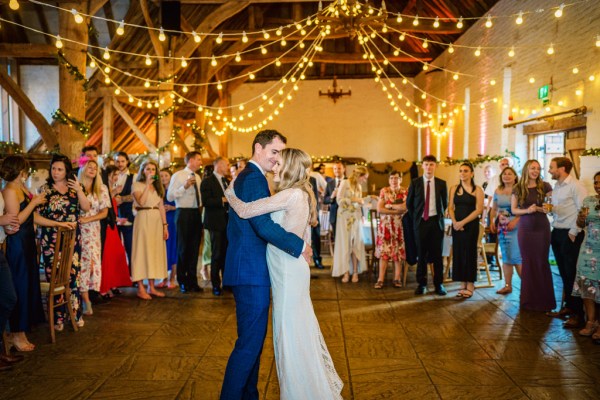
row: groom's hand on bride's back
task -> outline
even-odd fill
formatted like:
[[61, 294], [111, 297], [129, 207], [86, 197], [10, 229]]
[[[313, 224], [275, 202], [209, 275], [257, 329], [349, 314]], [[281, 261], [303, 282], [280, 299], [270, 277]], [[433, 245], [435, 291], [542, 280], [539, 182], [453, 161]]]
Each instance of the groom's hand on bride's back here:
[[311, 260], [313, 253], [312, 248], [310, 244], [305, 242], [305, 248], [302, 254], [302, 255], [309, 264]]

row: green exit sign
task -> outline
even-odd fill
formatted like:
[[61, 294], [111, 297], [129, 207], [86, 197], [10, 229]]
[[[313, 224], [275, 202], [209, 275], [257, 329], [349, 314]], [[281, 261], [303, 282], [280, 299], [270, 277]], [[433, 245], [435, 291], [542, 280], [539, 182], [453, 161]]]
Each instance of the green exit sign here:
[[538, 89], [538, 99], [544, 100], [549, 98], [549, 94], [550, 90], [549, 85], [544, 85]]

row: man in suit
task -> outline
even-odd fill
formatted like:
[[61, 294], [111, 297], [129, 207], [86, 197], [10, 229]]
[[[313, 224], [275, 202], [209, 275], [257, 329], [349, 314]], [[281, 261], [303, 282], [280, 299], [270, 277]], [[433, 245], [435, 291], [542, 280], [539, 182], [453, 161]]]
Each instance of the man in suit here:
[[133, 198], [132, 194], [133, 176], [129, 170], [130, 161], [127, 153], [120, 151], [114, 157], [115, 166], [118, 168], [119, 177], [116, 184], [115, 197], [118, 209], [117, 221], [118, 225], [118, 229], [123, 238], [124, 247], [127, 255], [130, 272], [131, 272], [131, 257], [134, 219], [133, 210]]
[[417, 240], [418, 255], [417, 276], [418, 286], [414, 293], [420, 295], [427, 292], [427, 265], [429, 259], [434, 264], [434, 279], [435, 293], [439, 295], [446, 295], [447, 293], [443, 285], [443, 270], [442, 255], [444, 228], [444, 215], [448, 202], [446, 181], [433, 177], [438, 162], [433, 155], [428, 155], [423, 158], [422, 166], [423, 170], [423, 176], [412, 180], [407, 199], [407, 208], [411, 213], [414, 223], [415, 236]]
[[186, 166], [183, 170], [178, 171], [172, 176], [167, 193], [167, 200], [176, 202], [175, 220], [177, 232], [177, 277], [181, 293], [187, 293], [191, 291], [201, 292], [202, 288], [198, 285], [197, 274], [198, 257], [203, 228], [201, 215], [202, 207], [200, 192], [201, 178], [196, 172], [202, 165], [201, 154], [195, 150], [186, 154], [184, 158]]
[[327, 183], [323, 202], [330, 205], [330, 212], [329, 216], [332, 230], [332, 240], [335, 240], [336, 225], [338, 205], [336, 200], [337, 192], [338, 187], [345, 178], [345, 167], [341, 161], [337, 161], [333, 166], [334, 179]]
[[204, 228], [208, 230], [210, 235], [211, 251], [211, 278], [213, 295], [218, 296], [222, 295], [221, 280], [221, 275], [224, 270], [227, 247], [227, 227], [229, 206], [226, 198], [224, 194], [229, 182], [225, 176], [229, 170], [229, 163], [224, 157], [217, 157], [213, 163], [214, 167], [213, 173], [202, 181], [200, 188], [202, 203], [204, 207]]
[[[321, 247], [320, 228], [320, 224], [317, 218], [317, 225], [312, 227], [311, 228], [311, 243], [313, 254], [313, 258], [314, 264], [317, 269], [324, 269], [320, 253]], [[318, 185], [317, 181], [315, 177], [311, 176], [309, 179], [315, 196], [317, 212], [318, 212], [320, 206]]]
[[[235, 298], [238, 337], [228, 362], [221, 391], [221, 400], [258, 399], [257, 385], [260, 357], [267, 329], [270, 295], [270, 283], [266, 257], [267, 242], [295, 257], [303, 256], [308, 261], [312, 255], [310, 246], [297, 236], [287, 232], [272, 220], [268, 214], [248, 219], [241, 219], [234, 210], [230, 210], [227, 230], [228, 244], [223, 284], [231, 287]], [[239, 174], [234, 183], [235, 194], [243, 201], [248, 202], [270, 196], [268, 184], [264, 174], [270, 171], [281, 158], [279, 153], [285, 148], [286, 138], [275, 130], [263, 130], [256, 135], [252, 147], [253, 154], [249, 163]]]

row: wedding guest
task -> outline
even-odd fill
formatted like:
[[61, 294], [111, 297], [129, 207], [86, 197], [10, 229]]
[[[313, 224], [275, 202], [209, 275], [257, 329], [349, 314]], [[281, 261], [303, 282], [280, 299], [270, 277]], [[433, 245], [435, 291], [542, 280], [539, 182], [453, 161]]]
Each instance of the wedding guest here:
[[[112, 221], [107, 224], [105, 243], [102, 256], [102, 272], [100, 290], [100, 294], [107, 300], [115, 294], [120, 294], [118, 287], [128, 287], [132, 285], [130, 277], [126, 253], [121, 238], [116, 221]], [[107, 175], [110, 190], [116, 187], [119, 176], [119, 171], [116, 166], [112, 165], [107, 167], [105, 171]], [[116, 214], [117, 206], [114, 196], [111, 196], [112, 209]]]
[[92, 304], [90, 300], [89, 291], [100, 292], [102, 265], [101, 227], [100, 221], [106, 218], [111, 204], [107, 187], [102, 182], [99, 166], [95, 160], [82, 156], [79, 161], [80, 167], [77, 177], [84, 187], [87, 198], [90, 204], [90, 209], [81, 215], [79, 219], [81, 234], [81, 263], [80, 290], [83, 301], [83, 315], [93, 315]]
[[237, 160], [237, 164], [238, 174], [245, 168], [248, 162], [248, 160], [244, 158]]
[[35, 210], [38, 205], [43, 204], [46, 200], [43, 195], [32, 196], [23, 183], [28, 177], [29, 164], [21, 155], [9, 155], [4, 160], [0, 169], [0, 175], [6, 183], [3, 193], [2, 213], [6, 212], [7, 216], [1, 217], [5, 220], [10, 219], [9, 215], [16, 216], [15, 232], [7, 237], [6, 259], [8, 263], [12, 279], [11, 283], [16, 291], [16, 306], [10, 316], [10, 334], [8, 338], [9, 345], [13, 346], [19, 351], [32, 351], [35, 347], [28, 339], [26, 334], [30, 332], [33, 325], [45, 322], [45, 318], [42, 306], [36, 244], [34, 221], [49, 224], [53, 221], [44, 221], [39, 217], [35, 217]]
[[550, 227], [547, 215], [548, 209], [542, 207], [545, 197], [552, 193], [552, 188], [549, 183], [543, 181], [541, 175], [541, 168], [538, 161], [533, 159], [526, 162], [519, 180], [511, 197], [511, 210], [514, 215], [520, 216], [518, 234], [518, 242], [522, 257], [522, 275], [520, 303], [523, 309], [546, 312], [552, 310], [556, 305], [551, 272], [548, 260], [550, 243]]
[[484, 193], [482, 188], [475, 185], [473, 166], [469, 163], [462, 163], [459, 168], [459, 184], [450, 188], [448, 212], [452, 221], [453, 256], [452, 267], [452, 279], [461, 283], [461, 288], [456, 297], [471, 298], [475, 290], [474, 283], [477, 277], [478, 258], [477, 250], [480, 226], [479, 219], [484, 207]]
[[211, 252], [211, 258], [210, 262], [211, 268], [211, 279], [213, 295], [218, 296], [222, 295], [221, 276], [224, 272], [225, 262], [225, 258], [228, 244], [227, 237], [227, 229], [229, 206], [224, 194], [229, 184], [229, 182], [225, 175], [229, 169], [229, 164], [226, 158], [218, 157], [213, 162], [214, 169], [213, 174], [203, 179], [200, 188], [202, 205], [204, 205], [204, 226], [208, 231], [210, 236]]
[[402, 181], [402, 174], [397, 171], [391, 171], [388, 178], [390, 187], [381, 188], [379, 199], [377, 205], [377, 211], [380, 216], [377, 235], [375, 256], [379, 259], [379, 276], [374, 288], [379, 289], [383, 288], [388, 264], [390, 262], [394, 263], [394, 273], [393, 286], [397, 288], [402, 287], [401, 272], [406, 257], [405, 253], [403, 233], [402, 219], [406, 211], [406, 202], [407, 190], [400, 185]]
[[186, 239], [177, 241], [178, 254], [177, 263], [177, 277], [182, 294], [190, 291], [201, 292], [202, 290], [198, 284], [196, 271], [197, 267], [200, 244], [202, 237], [202, 227], [200, 189], [201, 180], [196, 172], [202, 165], [201, 154], [195, 150], [186, 154], [184, 159], [186, 164], [184, 169], [175, 173], [171, 179], [167, 195], [167, 199], [176, 203], [176, 211], [175, 218], [178, 238]]
[[422, 159], [423, 176], [412, 181], [407, 198], [407, 207], [411, 212], [418, 252], [417, 279], [418, 286], [414, 293], [418, 295], [426, 294], [427, 288], [427, 263], [432, 261], [434, 268], [433, 278], [435, 289], [435, 293], [442, 296], [447, 294], [446, 290], [443, 285], [443, 263], [442, 258], [444, 227], [444, 216], [448, 201], [447, 187], [445, 181], [434, 176], [438, 160], [432, 155], [427, 155]]
[[[86, 196], [82, 186], [73, 173], [71, 162], [67, 156], [60, 154], [55, 154], [52, 158], [50, 165], [50, 174], [45, 185], [40, 188], [41, 192], [45, 194], [47, 202], [40, 209], [39, 214], [45, 218], [60, 223], [54, 226], [42, 226], [40, 243], [42, 252], [41, 264], [49, 281], [55, 252], [55, 246], [57, 237], [58, 227], [77, 229], [73, 255], [73, 260], [70, 273], [71, 305], [74, 311], [76, 322], [82, 328], [85, 322], [82, 317], [81, 298], [79, 287], [81, 264], [81, 234], [77, 222], [82, 212], [90, 211], [90, 203]], [[64, 329], [65, 318], [69, 315], [64, 306], [55, 309], [55, 327], [59, 332]], [[57, 302], [62, 299], [56, 299]]]
[[[201, 262], [202, 267], [200, 272], [202, 281], [210, 280], [210, 271], [209, 269], [211, 261], [212, 255], [211, 244], [211, 240], [209, 231], [205, 228], [203, 231]], [[202, 180], [207, 179], [213, 175], [214, 170], [214, 166], [211, 164], [203, 168]], [[202, 220], [204, 220], [206, 211], [204, 208], [202, 211]]]
[[235, 179], [238, 173], [238, 169], [237, 164], [231, 164], [229, 168], [229, 170], [230, 176], [232, 180]]
[[343, 180], [340, 185], [335, 196], [336, 202], [339, 208], [338, 211], [335, 240], [335, 248], [333, 260], [332, 276], [337, 277], [342, 276], [342, 283], [346, 283], [350, 281], [350, 275], [352, 275], [352, 282], [355, 283], [359, 281], [359, 275], [366, 266], [365, 250], [362, 226], [362, 208], [363, 202], [361, 185], [366, 183], [369, 175], [366, 167], [362, 166], [357, 166], [348, 180]]
[[555, 157], [550, 161], [549, 172], [553, 179], [557, 181], [552, 192], [552, 210], [553, 218], [551, 238], [551, 243], [553, 252], [563, 284], [563, 293], [564, 305], [554, 316], [561, 317], [568, 314], [568, 320], [562, 325], [566, 328], [577, 328], [584, 321], [583, 304], [580, 297], [572, 296], [573, 286], [576, 276], [577, 260], [580, 248], [584, 238], [584, 232], [576, 224], [578, 210], [582, 207], [584, 198], [588, 195], [585, 187], [574, 177], [570, 175], [573, 165], [572, 161], [566, 157]]
[[[173, 289], [177, 287], [176, 280], [177, 248], [177, 238], [175, 220], [175, 213], [176, 207], [174, 201], [170, 201], [165, 197], [163, 200], [166, 216], [166, 220], [168, 225], [169, 237], [166, 242], [167, 254], [167, 267], [169, 275], [167, 279], [161, 282], [156, 284], [156, 288], [164, 288]], [[167, 192], [172, 175], [171, 171], [167, 168], [165, 168], [160, 171], [160, 179], [165, 193]]]
[[491, 224], [490, 228], [497, 236], [502, 255], [502, 267], [505, 283], [504, 287], [498, 290], [496, 294], [508, 294], [512, 293], [512, 286], [513, 268], [517, 273], [520, 278], [521, 276], [522, 260], [518, 240], [518, 224], [520, 217], [512, 214], [511, 209], [511, 198], [514, 188], [518, 181], [518, 176], [515, 170], [511, 167], [505, 167], [500, 174], [500, 183], [494, 194], [493, 200], [493, 204], [490, 215]]
[[337, 200], [337, 196], [339, 192], [339, 188], [343, 180], [345, 180], [345, 167], [341, 161], [337, 161], [333, 166], [334, 179], [328, 183], [325, 191], [323, 203], [330, 205], [329, 213], [329, 217], [332, 230], [332, 239], [335, 240], [336, 225], [337, 219], [338, 205]]
[[[155, 279], [165, 279], [167, 275], [167, 267], [166, 246], [165, 242], [168, 238], [168, 226], [163, 202], [164, 188], [158, 177], [159, 167], [154, 160], [146, 160], [140, 167], [136, 180], [133, 185], [132, 192], [134, 199], [134, 205], [137, 212], [136, 221], [133, 228], [132, 259], [132, 280], [137, 283], [137, 297], [146, 300], [150, 300], [152, 295], [159, 297], [165, 297], [164, 293], [156, 289], [154, 283]], [[148, 291], [144, 286], [144, 280], [148, 280]]]
[[[17, 302], [17, 298], [9, 265], [2, 251], [0, 249], [0, 337], [3, 337], [8, 320]], [[4, 242], [7, 233], [12, 234], [16, 233], [19, 229], [19, 220], [17, 214], [4, 214], [4, 200], [0, 192], [0, 243]], [[0, 354], [0, 373], [12, 369], [12, 364], [23, 360], [22, 356], [14, 356], [10, 354], [6, 354], [2, 351]]]
[[499, 161], [499, 169], [501, 173], [506, 167], [513, 167], [513, 163], [512, 158], [506, 157], [505, 157], [500, 160]]
[[595, 174], [593, 178], [596, 195], [589, 196], [585, 198], [577, 219], [577, 226], [585, 230], [585, 238], [580, 250], [579, 256], [577, 262], [576, 278], [573, 287], [572, 295], [582, 299], [587, 321], [585, 327], [578, 333], [583, 336], [591, 336], [596, 344], [600, 344], [600, 330], [597, 309], [600, 308], [600, 269], [597, 264], [600, 257], [600, 171]]
[[118, 169], [118, 179], [114, 190], [114, 195], [118, 208], [117, 223], [119, 231], [123, 238], [124, 245], [128, 259], [130, 271], [131, 271], [132, 247], [132, 241], [134, 217], [132, 208], [133, 202], [132, 190], [133, 182], [133, 176], [129, 170], [130, 161], [127, 153], [120, 151], [115, 154], [114, 159], [115, 165]]
[[[313, 253], [312, 258], [313, 256], [314, 267], [318, 269], [326, 269], [322, 263], [321, 249], [320, 224], [319, 220], [317, 217], [315, 224], [311, 226], [311, 245]], [[309, 180], [316, 202], [316, 207], [318, 211], [320, 207], [320, 198], [318, 190], [316, 178], [310, 175]]]

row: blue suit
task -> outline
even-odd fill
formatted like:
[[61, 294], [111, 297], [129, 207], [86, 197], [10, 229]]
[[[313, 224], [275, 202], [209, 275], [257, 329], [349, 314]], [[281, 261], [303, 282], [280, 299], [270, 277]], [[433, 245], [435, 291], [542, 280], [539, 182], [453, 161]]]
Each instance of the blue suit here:
[[[238, 338], [228, 361], [221, 393], [221, 400], [258, 399], [257, 385], [260, 357], [267, 329], [270, 298], [270, 283], [266, 257], [267, 242], [295, 257], [301, 257], [304, 241], [294, 234], [286, 232], [282, 227], [272, 221], [268, 214], [242, 220], [232, 208], [230, 212], [227, 233], [229, 243], [223, 280], [223, 285], [232, 287], [236, 305], [237, 328]], [[270, 196], [267, 180], [255, 164], [249, 163], [234, 182], [235, 193], [242, 201], [247, 202]]]

